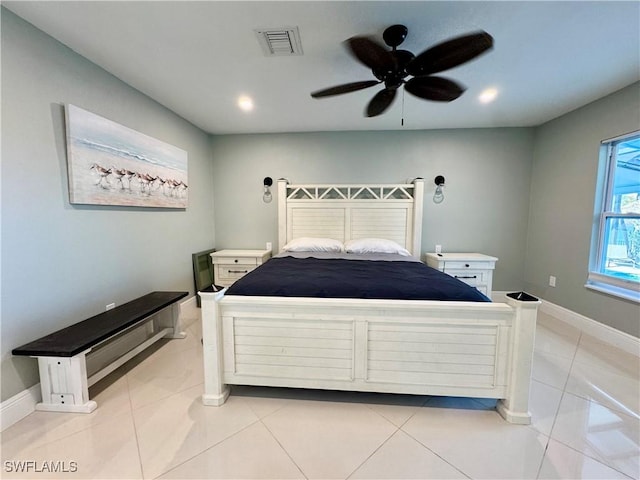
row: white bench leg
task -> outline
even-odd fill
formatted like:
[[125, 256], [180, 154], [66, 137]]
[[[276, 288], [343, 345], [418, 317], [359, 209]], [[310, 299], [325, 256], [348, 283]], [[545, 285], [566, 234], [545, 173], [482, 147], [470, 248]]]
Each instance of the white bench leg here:
[[39, 370], [42, 395], [42, 402], [36, 405], [36, 410], [61, 412], [89, 413], [97, 408], [97, 402], [89, 400], [86, 364], [86, 351], [73, 357], [38, 357]]
[[177, 303], [174, 304], [157, 313], [158, 323], [161, 327], [167, 327], [171, 328], [171, 331], [164, 338], [178, 339], [182, 339], [186, 337], [186, 332], [182, 331], [182, 325], [180, 319], [180, 305]]

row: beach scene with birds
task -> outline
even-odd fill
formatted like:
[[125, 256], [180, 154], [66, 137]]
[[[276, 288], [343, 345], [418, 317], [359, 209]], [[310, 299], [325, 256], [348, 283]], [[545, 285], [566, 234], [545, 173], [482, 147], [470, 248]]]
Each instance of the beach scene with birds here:
[[71, 204], [81, 204], [173, 208], [186, 208], [188, 204], [188, 156], [186, 151], [119, 124], [73, 105], [66, 106], [67, 145], [70, 200]]

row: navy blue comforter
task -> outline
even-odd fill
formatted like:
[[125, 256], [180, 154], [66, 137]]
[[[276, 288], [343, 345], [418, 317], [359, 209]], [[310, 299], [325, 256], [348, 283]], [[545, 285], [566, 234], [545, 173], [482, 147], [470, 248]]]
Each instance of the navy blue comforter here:
[[474, 288], [457, 279], [419, 262], [405, 261], [386, 261], [277, 257], [271, 259], [236, 282], [227, 290], [228, 295], [341, 298], [428, 300], [471, 301], [489, 302], [488, 298]]

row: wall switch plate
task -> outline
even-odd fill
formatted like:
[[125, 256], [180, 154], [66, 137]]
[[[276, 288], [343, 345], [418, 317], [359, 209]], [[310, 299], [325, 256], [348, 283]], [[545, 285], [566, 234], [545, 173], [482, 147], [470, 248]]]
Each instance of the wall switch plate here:
[[554, 287], [556, 287], [556, 277], [554, 276], [550, 276], [549, 279], [549, 286]]
[[440, 245], [435, 245], [435, 253], [441, 253], [442, 249], [442, 246]]

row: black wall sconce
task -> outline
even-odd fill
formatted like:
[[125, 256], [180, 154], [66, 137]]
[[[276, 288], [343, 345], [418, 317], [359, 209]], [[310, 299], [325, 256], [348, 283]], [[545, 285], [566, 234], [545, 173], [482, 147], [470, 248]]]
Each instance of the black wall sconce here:
[[273, 181], [271, 177], [265, 177], [263, 181], [264, 190], [263, 193], [263, 202], [266, 203], [270, 203], [272, 200], [272, 196], [270, 188], [273, 184]]
[[437, 175], [434, 180], [436, 187], [433, 198], [433, 202], [437, 204], [442, 203], [444, 199], [444, 195], [443, 190], [445, 183], [445, 178], [441, 175]]

